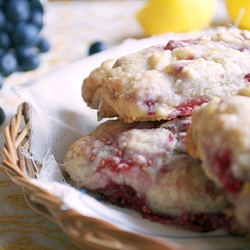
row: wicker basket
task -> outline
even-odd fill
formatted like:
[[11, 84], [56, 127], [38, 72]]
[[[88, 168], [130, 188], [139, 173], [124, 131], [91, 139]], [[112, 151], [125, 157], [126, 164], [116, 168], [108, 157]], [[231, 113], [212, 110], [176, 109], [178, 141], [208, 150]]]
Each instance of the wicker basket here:
[[113, 225], [98, 219], [81, 215], [73, 209], [65, 210], [59, 208], [64, 204], [59, 198], [54, 196], [42, 188], [31, 183], [30, 178], [35, 178], [35, 174], [38, 169], [33, 166], [33, 162], [25, 157], [22, 153], [24, 147], [29, 153], [29, 138], [30, 132], [29, 109], [29, 104], [23, 102], [18, 108], [16, 115], [12, 117], [9, 125], [5, 130], [5, 144], [3, 150], [3, 155], [4, 159], [2, 165], [13, 182], [21, 186], [27, 202], [32, 209], [53, 222], [59, 225], [77, 247], [81, 249], [106, 250], [106, 249], [113, 250], [141, 250], [139, 249], [148, 250], [154, 249], [161, 250], [174, 250], [181, 249], [171, 242], [164, 244], [152, 238], [142, 235], [123, 231]]

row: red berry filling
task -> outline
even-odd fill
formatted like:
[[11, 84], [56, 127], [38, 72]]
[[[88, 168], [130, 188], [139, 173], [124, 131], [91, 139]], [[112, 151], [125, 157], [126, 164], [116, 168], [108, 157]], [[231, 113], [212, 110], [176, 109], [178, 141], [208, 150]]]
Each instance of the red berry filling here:
[[95, 190], [93, 191], [96, 193], [101, 194], [111, 202], [111, 203], [124, 208], [124, 207], [136, 210], [142, 214], [143, 218], [146, 218], [152, 221], [167, 225], [177, 226], [185, 229], [202, 232], [214, 230], [220, 228], [224, 228], [231, 232], [233, 223], [233, 219], [228, 217], [222, 213], [212, 214], [208, 214], [204, 213], [202, 214], [198, 214], [184, 213], [183, 215], [174, 217], [166, 215], [162, 215], [156, 214], [151, 211], [146, 204], [145, 199], [137, 197], [136, 191], [128, 185], [119, 185], [112, 183], [107, 186], [107, 187]]
[[194, 60], [195, 59], [194, 55], [189, 55], [187, 58], [187, 60]]
[[148, 108], [148, 114], [151, 115], [155, 115], [156, 114], [155, 107], [155, 102], [151, 100], [148, 100], [144, 102]]
[[202, 105], [202, 104], [210, 101], [209, 99], [201, 98], [194, 98], [189, 100], [188, 100], [182, 103], [175, 107], [175, 110], [168, 115], [167, 119], [172, 119], [177, 117], [178, 116], [184, 116], [191, 115], [193, 111], [193, 110]]
[[170, 40], [164, 48], [166, 50], [171, 50], [171, 51], [177, 48], [185, 47], [189, 45], [195, 45], [201, 43], [202, 39], [200, 38], [196, 39], [192, 39], [182, 40]]
[[244, 39], [245, 40], [249, 40], [248, 36], [247, 38], [244, 32], [241, 32], [240, 34]]
[[235, 178], [232, 173], [231, 168], [232, 163], [233, 159], [233, 155], [231, 151], [229, 150], [219, 150], [212, 156], [211, 161], [211, 167], [215, 174], [218, 176], [224, 187], [230, 194], [234, 196], [238, 194], [242, 188], [243, 182]]
[[248, 81], [249, 83], [250, 81], [250, 72], [248, 75], [247, 73], [244, 77], [244, 79]]

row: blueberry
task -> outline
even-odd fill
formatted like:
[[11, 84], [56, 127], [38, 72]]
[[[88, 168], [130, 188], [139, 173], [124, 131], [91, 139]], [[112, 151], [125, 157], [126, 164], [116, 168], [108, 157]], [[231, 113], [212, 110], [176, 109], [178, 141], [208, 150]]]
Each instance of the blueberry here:
[[91, 55], [95, 54], [107, 49], [106, 44], [102, 42], [95, 42], [91, 44], [89, 49], [89, 53], [87, 54]]
[[4, 122], [5, 118], [5, 114], [2, 108], [0, 108], [0, 127]]
[[40, 63], [39, 57], [39, 53], [50, 51], [50, 44], [47, 39], [40, 37], [39, 33], [43, 27], [43, 21], [44, 11], [42, 1], [38, 0], [0, 0], [0, 90], [3, 85], [3, 79], [16, 71], [21, 70], [26, 71], [33, 70], [39, 67]]
[[23, 45], [16, 46], [15, 50], [18, 61], [20, 59], [18, 58], [23, 58], [28, 57], [32, 55], [32, 47], [28, 46], [29, 45], [25, 45], [21, 44]]
[[2, 9], [0, 9], [0, 28], [3, 28], [5, 24], [6, 20], [6, 18], [4, 13]]
[[44, 37], [39, 37], [35, 43], [35, 45], [39, 50], [40, 52], [44, 53], [49, 51], [50, 49], [50, 44], [47, 39], [43, 38]]
[[0, 73], [0, 90], [3, 86], [4, 76]]
[[0, 0], [0, 6], [2, 9], [5, 5], [5, 0]]
[[37, 9], [43, 12], [41, 13], [44, 13], [43, 7], [40, 0], [29, 0], [31, 9], [34, 10], [32, 9]]
[[6, 50], [5, 49], [1, 49], [0, 47], [0, 59], [6, 52]]
[[28, 71], [37, 69], [39, 67], [40, 63], [39, 57], [38, 55], [33, 53], [34, 54], [32, 54], [28, 56], [21, 57], [19, 58], [19, 62], [20, 70], [24, 71]]
[[13, 32], [12, 33], [12, 39], [15, 45], [25, 44], [30, 45], [34, 43], [39, 33], [39, 30], [37, 26], [33, 24], [23, 22], [19, 22], [14, 28]]
[[17, 69], [17, 64], [18, 66], [17, 60], [13, 53], [9, 51], [7, 52], [5, 52], [0, 58], [0, 72], [1, 72], [3, 76], [8, 76], [12, 73]]
[[31, 13], [30, 22], [37, 25], [37, 28], [38, 26], [40, 30], [43, 26], [43, 13], [42, 11], [38, 9], [35, 9], [31, 11]]
[[88, 191], [84, 188], [83, 188], [79, 191], [83, 194], [86, 194], [87, 192]]
[[5, 23], [4, 27], [4, 31], [5, 31], [10, 35], [11, 35], [14, 29], [15, 25], [11, 22], [7, 20]]
[[9, 48], [11, 44], [10, 38], [7, 32], [6, 32], [2, 30], [0, 30], [0, 48], [5, 49]]
[[6, 0], [5, 12], [8, 20], [14, 22], [24, 21], [29, 19], [30, 15], [30, 5], [28, 1], [26, 0], [8, 0], [7, 2]]

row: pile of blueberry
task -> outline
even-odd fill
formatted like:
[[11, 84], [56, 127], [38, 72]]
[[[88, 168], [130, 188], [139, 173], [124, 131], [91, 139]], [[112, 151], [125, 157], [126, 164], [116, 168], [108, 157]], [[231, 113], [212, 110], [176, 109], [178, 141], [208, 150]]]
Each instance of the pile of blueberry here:
[[43, 18], [44, 12], [42, 4], [39, 0], [0, 0], [0, 84], [2, 84], [2, 79], [17, 71], [27, 71], [36, 69], [40, 65], [39, 56], [39, 52], [47, 52], [50, 48], [49, 42], [44, 38], [40, 36], [40, 32], [43, 26]]
[[[18, 71], [29, 71], [38, 68], [40, 63], [39, 54], [49, 51], [50, 45], [46, 39], [40, 35], [40, 32], [43, 27], [43, 22], [44, 10], [40, 0], [0, 0], [0, 90], [2, 87], [4, 78]], [[0, 107], [0, 126], [3, 122], [5, 117], [2, 109]]]

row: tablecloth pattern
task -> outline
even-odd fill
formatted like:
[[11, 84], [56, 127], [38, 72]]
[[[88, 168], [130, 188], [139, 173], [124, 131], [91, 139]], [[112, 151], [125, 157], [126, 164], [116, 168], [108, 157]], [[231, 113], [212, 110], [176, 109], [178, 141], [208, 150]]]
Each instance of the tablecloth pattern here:
[[[51, 42], [51, 50], [40, 57], [41, 61], [40, 67], [36, 70], [24, 73], [16, 73], [10, 76], [6, 79], [3, 87], [0, 91], [0, 105], [4, 110], [6, 114], [6, 122], [1, 126], [0, 139], [1, 146], [0, 151], [0, 157], [2, 157], [2, 146], [4, 142], [3, 131], [9, 122], [10, 118], [15, 114], [20, 101], [18, 97], [11, 91], [11, 87], [41, 76], [87, 56], [89, 45], [95, 41], [102, 41], [106, 43], [109, 48], [117, 45], [127, 38], [133, 38], [138, 39], [146, 36], [144, 32], [135, 18], [135, 13], [145, 4], [146, 0], [119, 0], [109, 1], [105, 0], [97, 1], [59, 1], [47, 2], [45, 5], [45, 12], [44, 27], [41, 34]], [[49, 221], [29, 208], [24, 199], [21, 188], [12, 182], [0, 167], [0, 250], [12, 250], [33, 249], [37, 250], [66, 249], [76, 249], [58, 226]], [[220, 14], [216, 22], [222, 22]]]

